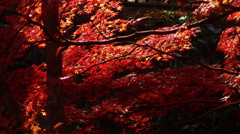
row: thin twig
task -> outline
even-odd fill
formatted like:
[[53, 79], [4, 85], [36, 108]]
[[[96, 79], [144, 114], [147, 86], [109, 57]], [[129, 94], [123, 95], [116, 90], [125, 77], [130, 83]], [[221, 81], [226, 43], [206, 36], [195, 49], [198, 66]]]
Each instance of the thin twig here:
[[187, 56], [180, 55], [179, 53], [168, 53], [160, 50], [156, 48], [146, 44], [147, 45], [137, 45], [140, 46], [145, 47], [149, 47], [154, 50], [160, 53], [164, 54], [177, 58], [189, 59], [206, 68], [211, 70], [218, 71], [234, 75], [239, 75], [240, 73], [240, 72], [235, 72], [228, 70], [220, 68], [213, 67], [205, 64], [201, 62], [194, 58]]
[[112, 58], [113, 59], [106, 60], [102, 62], [95, 64], [86, 69], [86, 70], [82, 72], [80, 73], [84, 73], [88, 71], [94, 67], [95, 67], [102, 64], [115, 60], [121, 58], [125, 57], [133, 53], [138, 47], [137, 45], [136, 47], [135, 47], [129, 52], [127, 54]]

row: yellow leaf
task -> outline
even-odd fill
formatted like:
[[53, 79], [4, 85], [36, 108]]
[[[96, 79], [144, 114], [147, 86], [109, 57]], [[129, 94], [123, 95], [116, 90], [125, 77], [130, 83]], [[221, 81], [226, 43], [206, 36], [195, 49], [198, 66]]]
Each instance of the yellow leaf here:
[[44, 43], [40, 44], [38, 46], [39, 48], [43, 48], [47, 45]]
[[162, 59], [159, 55], [159, 57], [157, 57], [157, 61], [160, 61]]
[[38, 124], [31, 127], [31, 128], [33, 132], [33, 134], [38, 134], [38, 131], [42, 129], [38, 126], [40, 125]]

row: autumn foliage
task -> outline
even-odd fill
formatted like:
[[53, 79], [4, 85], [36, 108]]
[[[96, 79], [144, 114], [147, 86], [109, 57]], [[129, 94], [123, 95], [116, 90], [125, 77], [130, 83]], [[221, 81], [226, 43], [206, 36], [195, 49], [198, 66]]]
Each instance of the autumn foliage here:
[[[240, 3], [236, 0], [178, 0], [174, 2], [181, 11], [177, 12], [171, 12], [159, 10], [148, 10], [143, 13], [135, 14], [138, 18], [129, 17], [133, 12], [124, 13], [124, 7], [120, 0], [70, 0], [66, 1], [54, 0], [0, 0], [0, 70], [1, 74], [0, 81], [0, 133], [78, 133], [130, 133], [209, 133], [230, 132], [236, 134], [239, 130], [240, 77], [239, 73], [240, 69]], [[39, 63], [31, 58], [39, 49], [44, 51], [34, 57], [47, 57]], [[185, 12], [186, 7], [192, 9]], [[182, 18], [176, 21], [176, 17]], [[216, 32], [217, 27], [221, 30]]]

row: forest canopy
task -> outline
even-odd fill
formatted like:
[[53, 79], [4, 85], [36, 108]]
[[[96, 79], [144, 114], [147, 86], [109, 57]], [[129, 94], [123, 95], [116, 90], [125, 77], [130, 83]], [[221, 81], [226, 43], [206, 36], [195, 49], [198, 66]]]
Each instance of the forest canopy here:
[[217, 134], [222, 133], [235, 134], [240, 133], [240, 106], [240, 85], [240, 42], [240, 3], [236, 0], [184, 0], [148, 1], [92, 0], [0, 0], [0, 124], [0, 133], [58, 133], [62, 134], [71, 133], [122, 134], [144, 133], [163, 134]]

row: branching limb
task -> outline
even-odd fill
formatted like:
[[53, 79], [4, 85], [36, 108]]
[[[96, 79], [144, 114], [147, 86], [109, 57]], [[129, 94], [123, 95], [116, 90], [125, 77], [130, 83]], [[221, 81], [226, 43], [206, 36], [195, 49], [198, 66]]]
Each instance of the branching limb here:
[[[140, 8], [138, 7], [151, 8], [166, 9], [172, 9], [170, 10], [174, 9], [177, 10], [182, 9], [176, 4], [163, 4], [147, 3], [143, 3], [127, 2], [123, 2], [123, 4], [122, 2], [123, 6], [128, 7], [136, 7]], [[188, 6], [183, 9], [185, 10], [193, 10], [197, 7], [196, 6], [192, 7], [193, 6]]]
[[235, 72], [228, 70], [220, 68], [213, 67], [205, 64], [191, 57], [187, 56], [182, 56], [178, 58], [180, 58], [189, 59], [202, 66], [206, 68], [211, 70], [218, 71], [230, 74], [235, 75], [239, 75], [240, 73], [240, 72]]
[[12, 12], [7, 14], [2, 14], [1, 16], [13, 15], [17, 15], [21, 17], [22, 17], [27, 20], [27, 24], [31, 24], [36, 25], [40, 27], [40, 29], [44, 30], [43, 31], [51, 41], [61, 43], [61, 42], [55, 39], [47, 30], [43, 25], [35, 21], [31, 20], [31, 19], [26, 17], [20, 13], [16, 12]]
[[[106, 60], [102, 62], [100, 62], [89, 67], [87, 69], [80, 73], [83, 74], [95, 67], [99, 65], [104, 64], [111, 61], [116, 60], [120, 58], [126, 57], [127, 56], [133, 53], [138, 47], [137, 45], [136, 47], [135, 47], [129, 52], [127, 54], [112, 58], [113, 59]], [[64, 78], [59, 78], [62, 80], [75, 77], [75, 75], [71, 75], [73, 76], [69, 76], [66, 78], [62, 77]]]
[[226, 12], [222, 14], [214, 16], [209, 18], [203, 19], [199, 21], [192, 23], [188, 24], [184, 24], [186, 25], [186, 29], [184, 29], [181, 26], [171, 30], [165, 31], [153, 30], [139, 31], [129, 35], [124, 36], [120, 36], [113, 38], [107, 39], [109, 40], [95, 41], [82, 42], [76, 41], [63, 41], [62, 44], [64, 46], [75, 45], [77, 46], [90, 45], [94, 44], [98, 45], [102, 45], [111, 43], [116, 42], [121, 42], [121, 41], [133, 39], [137, 37], [145, 36], [153, 34], [159, 35], [170, 34], [176, 33], [179, 30], [185, 30], [200, 26], [207, 23], [218, 20], [229, 15], [230, 14], [236, 12], [236, 11], [240, 11], [240, 7], [239, 7], [232, 10]]
[[124, 113], [110, 112], [108, 113], [113, 114], [127, 115], [139, 112], [149, 110], [155, 108], [156, 108], [160, 109], [169, 107], [173, 106], [182, 105], [186, 105], [190, 103], [201, 103], [216, 104], [223, 104], [223, 102], [208, 100], [192, 100], [188, 101], [182, 102], [177, 102], [169, 104], [158, 106], [149, 106], [142, 108], [140, 108], [131, 112]]
[[64, 46], [68, 47], [70, 45], [74, 45], [79, 46], [96, 44], [97, 45], [102, 45], [111, 43], [116, 42], [120, 42], [124, 40], [128, 40], [133, 39], [137, 37], [145, 36], [153, 34], [161, 35], [166, 34], [170, 34], [175, 33], [179, 30], [184, 30], [192, 28], [197, 27], [210, 22], [215, 21], [222, 18], [227, 16], [232, 13], [239, 11], [240, 11], [240, 7], [237, 7], [233, 9], [226, 12], [222, 14], [218, 15], [208, 18], [192, 23], [188, 24], [187, 25], [186, 29], [184, 29], [181, 27], [176, 28], [172, 30], [165, 31], [153, 30], [139, 31], [129, 35], [124, 36], [120, 36], [113, 38], [107, 39], [109, 40], [95, 41], [82, 42], [74, 41], [60, 41], [54, 38], [46, 29], [43, 25], [37, 22], [32, 20], [25, 17], [22, 14], [15, 12], [11, 14], [16, 14], [20, 16], [25, 18], [28, 22], [33, 24], [39, 26], [49, 38], [51, 41], [55, 42], [60, 43]]
[[[178, 102], [164, 105], [158, 106], [151, 106], [144, 108], [139, 109], [134, 111], [128, 112], [122, 113], [124, 112], [119, 113], [121, 112], [107, 112], [101, 116], [97, 117], [89, 118], [81, 118], [81, 117], [78, 119], [87, 119], [85, 120], [98, 119], [103, 118], [108, 115], [110, 114], [119, 115], [128, 115], [136, 113], [143, 111], [150, 110], [154, 108], [156, 108], [160, 109], [169, 107], [173, 106], [182, 105], [186, 105], [190, 103], [201, 103], [216, 104], [223, 104], [224, 102], [215, 101], [209, 100], [191, 100], [183, 102]], [[227, 106], [223, 106], [216, 108], [215, 108], [212, 110], [216, 109], [216, 110], [221, 108], [222, 107], [227, 107], [228, 105]], [[240, 103], [240, 101], [237, 102], [239, 103], [234, 103], [233, 105]]]
[[116, 57], [113, 58], [99, 63], [93, 65], [88, 68], [84, 71], [81, 73], [84, 73], [88, 71], [94, 67], [95, 67], [99, 65], [104, 64], [111, 61], [116, 60], [120, 58], [126, 57], [127, 56], [133, 53], [138, 47], [137, 45], [136, 47], [135, 47], [129, 52], [127, 54]]
[[226, 108], [227, 107], [239, 104], [240, 102], [240, 101], [235, 102], [231, 103], [230, 104], [218, 107], [212, 109], [206, 113], [202, 115], [192, 119], [177, 123], [164, 130], [163, 130], [161, 134], [163, 134], [173, 128], [179, 125], [195, 121], [200, 119], [210, 114], [215, 111]]
[[4, 51], [0, 54], [3, 54], [7, 52], [11, 47], [13, 44], [13, 43], [15, 40], [20, 31], [24, 28], [29, 24], [31, 23], [28, 23], [24, 24], [21, 28], [20, 26], [19, 30], [16, 31], [18, 32], [16, 32], [11, 40], [10, 44], [8, 46], [5, 50], [6, 51]]
[[104, 35], [97, 27], [91, 19], [90, 18], [90, 22], [93, 24], [94, 28], [98, 31], [98, 33], [104, 37], [104, 39], [110, 39]]
[[184, 56], [178, 53], [170, 53], [164, 52], [160, 50], [149, 45], [139, 45], [137, 46], [148, 47], [160, 53], [168, 55], [176, 58], [189, 59], [202, 66], [206, 68], [211, 70], [218, 71], [234, 75], [239, 75], [240, 73], [240, 72], [235, 72], [228, 70], [220, 68], [213, 67], [205, 64], [201, 62], [194, 58], [188, 56]]

